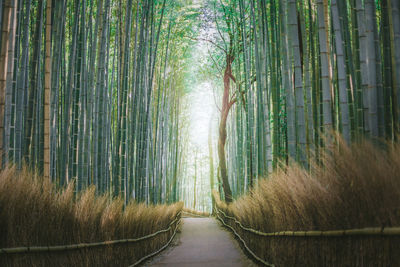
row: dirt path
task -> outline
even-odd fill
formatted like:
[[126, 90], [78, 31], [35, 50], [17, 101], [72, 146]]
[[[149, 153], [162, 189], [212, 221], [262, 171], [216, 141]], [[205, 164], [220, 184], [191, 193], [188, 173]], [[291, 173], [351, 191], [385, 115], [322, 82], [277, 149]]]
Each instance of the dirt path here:
[[219, 223], [213, 218], [182, 218], [183, 224], [181, 233], [177, 237], [173, 246], [165, 252], [146, 265], [147, 266], [199, 266], [203, 267], [218, 266], [256, 266], [241, 250], [237, 242], [228, 231], [221, 227]]

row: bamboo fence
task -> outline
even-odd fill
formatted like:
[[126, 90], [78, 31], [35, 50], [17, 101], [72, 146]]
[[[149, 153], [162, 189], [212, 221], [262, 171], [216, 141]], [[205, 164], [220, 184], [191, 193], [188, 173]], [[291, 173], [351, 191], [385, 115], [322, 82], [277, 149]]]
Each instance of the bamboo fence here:
[[[102, 246], [106, 246], [118, 244], [124, 244], [133, 243], [149, 239], [163, 233], [170, 231], [172, 227], [176, 222], [180, 221], [180, 216], [182, 212], [181, 210], [175, 217], [175, 219], [170, 223], [168, 228], [167, 228], [145, 236], [137, 238], [125, 239], [115, 240], [111, 240], [99, 242], [88, 243], [72, 244], [68, 245], [46, 246], [31, 246], [25, 247], [3, 248], [0, 249], [0, 254], [11, 254], [41, 252], [56, 252], [80, 249], [97, 247]], [[177, 223], [174, 232], [173, 236], [175, 236], [176, 230], [179, 224]], [[169, 244], [172, 239], [167, 243]]]

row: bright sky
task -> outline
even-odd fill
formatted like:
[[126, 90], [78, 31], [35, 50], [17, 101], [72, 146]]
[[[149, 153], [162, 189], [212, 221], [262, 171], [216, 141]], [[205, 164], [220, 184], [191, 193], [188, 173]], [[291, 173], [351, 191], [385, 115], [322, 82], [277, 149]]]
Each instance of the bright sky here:
[[[195, 162], [195, 158], [197, 158], [197, 194], [197, 203], [196, 208], [200, 210], [209, 209], [211, 204], [211, 200], [209, 194], [209, 172], [208, 159], [209, 155], [208, 138], [211, 117], [213, 120], [212, 139], [215, 144], [215, 130], [216, 120], [215, 105], [212, 86], [209, 82], [206, 81], [194, 86], [191, 92], [187, 95], [189, 114], [188, 113], [189, 119], [189, 153], [186, 159], [188, 166], [188, 171], [186, 181], [186, 188], [191, 192], [194, 190]], [[190, 192], [190, 197], [184, 202], [189, 208], [193, 208], [192, 206], [193, 194]]]
[[215, 108], [212, 88], [210, 82], [203, 82], [195, 87], [193, 91], [189, 94], [188, 98], [191, 99], [190, 108], [190, 126], [189, 130], [190, 138], [191, 142], [202, 150], [203, 147], [207, 148], [208, 144], [208, 140], [209, 122]]
[[[188, 154], [186, 158], [186, 162], [188, 168], [185, 179], [185, 187], [191, 193], [187, 197], [190, 199], [185, 199], [185, 205], [191, 208], [193, 195], [194, 183], [194, 176], [195, 170], [194, 166], [195, 158], [197, 158], [197, 208], [200, 208], [199, 204], [201, 203], [210, 209], [211, 201], [210, 196], [208, 156], [209, 158], [208, 138], [210, 123], [210, 119], [212, 119], [212, 139], [214, 146], [217, 139], [217, 124], [219, 115], [214, 97], [214, 92], [213, 83], [202, 76], [197, 76], [192, 81], [187, 83], [189, 93], [185, 97], [187, 102], [189, 130], [189, 140]], [[194, 47], [190, 61], [190, 73], [194, 75], [200, 75], [202, 65], [207, 63], [209, 55], [210, 44], [203, 41], [197, 41]], [[216, 31], [212, 24], [210, 27], [199, 29], [199, 39], [209, 39]], [[193, 3], [198, 4], [203, 1], [198, 0]]]
[[[208, 155], [208, 135], [210, 118], [213, 116], [213, 132], [215, 132], [216, 119], [218, 117], [215, 111], [217, 109], [215, 102], [213, 88], [211, 82], [200, 78], [200, 83], [193, 85], [188, 96], [189, 101], [190, 119], [189, 138], [190, 142], [201, 150], [201, 153]], [[202, 41], [198, 41], [192, 55], [192, 67], [194, 73], [199, 72], [202, 65], [207, 61], [209, 56], [209, 43]], [[212, 28], [200, 29], [200, 38], [206, 39], [216, 31]]]

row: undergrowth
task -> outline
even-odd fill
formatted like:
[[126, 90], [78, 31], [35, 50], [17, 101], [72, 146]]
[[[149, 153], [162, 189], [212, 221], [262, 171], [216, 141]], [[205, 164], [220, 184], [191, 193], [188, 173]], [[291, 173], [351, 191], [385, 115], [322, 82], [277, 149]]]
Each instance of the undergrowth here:
[[[13, 167], [0, 172], [0, 248], [35, 246], [49, 246], [96, 242], [141, 237], [167, 228], [182, 208], [183, 204], [148, 206], [144, 204], [131, 203], [123, 209], [123, 200], [118, 198], [112, 200], [106, 196], [96, 196], [94, 187], [90, 187], [85, 191], [75, 196], [73, 182], [64, 191], [57, 190], [51, 182], [35, 175], [26, 170], [16, 171]], [[139, 259], [162, 247], [173, 234], [173, 229], [147, 240], [129, 244], [122, 244], [60, 252], [29, 253], [10, 255], [0, 255], [0, 266], [127, 266], [134, 263]]]
[[[310, 172], [296, 165], [278, 170], [266, 179], [262, 179], [249, 193], [228, 205], [220, 200], [218, 194], [214, 191], [217, 207], [228, 214], [235, 217], [245, 226], [265, 232], [308, 230], [338, 230], [371, 227], [400, 227], [400, 144], [389, 145], [384, 149], [375, 147], [372, 143], [364, 142], [350, 147], [341, 142], [323, 155], [320, 164], [313, 163]], [[242, 230], [231, 220], [225, 220], [236, 229], [258, 256], [278, 266], [400, 266], [400, 238], [396, 236], [387, 237], [379, 236], [341, 237], [330, 238], [324, 237], [260, 237]]]

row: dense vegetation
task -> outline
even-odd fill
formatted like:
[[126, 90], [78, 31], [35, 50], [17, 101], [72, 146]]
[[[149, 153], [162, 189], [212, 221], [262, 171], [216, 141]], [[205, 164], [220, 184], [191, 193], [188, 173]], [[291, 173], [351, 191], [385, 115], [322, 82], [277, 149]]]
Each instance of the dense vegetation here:
[[[385, 151], [378, 150], [372, 143], [365, 143], [349, 146], [343, 140], [340, 145], [321, 155], [324, 162], [323, 168], [316, 162], [311, 162], [311, 174], [298, 165], [279, 170], [267, 179], [262, 180], [245, 196], [228, 205], [221, 201], [217, 192], [214, 193], [218, 208], [241, 222], [243, 226], [267, 233], [283, 231], [336, 230], [357, 229], [376, 227], [381, 229], [400, 225], [400, 215], [397, 209], [400, 202], [400, 148], [399, 144]], [[370, 235], [327, 237], [317, 236], [313, 237], [295, 236], [260, 236], [243, 230], [232, 220], [225, 220], [236, 229], [255, 253], [263, 259], [278, 266], [395, 266], [400, 262], [399, 254], [399, 236]]]
[[[108, 196], [104, 195], [96, 197], [94, 185], [81, 192], [75, 199], [74, 194], [74, 184], [70, 183], [64, 192], [58, 191], [55, 186], [47, 179], [33, 175], [25, 169], [19, 172], [15, 168], [3, 171], [0, 175], [0, 247], [51, 246], [77, 244], [136, 238], [142, 237], [168, 228], [182, 208], [182, 204], [149, 206], [144, 204], [130, 203], [124, 208], [124, 201], [121, 197], [110, 202]], [[146, 240], [132, 243], [112, 245], [47, 253], [0, 254], [0, 266], [6, 266], [120, 266], [127, 266], [132, 264], [163, 246], [172, 235], [173, 229]]]
[[[398, 226], [398, 216], [392, 212], [398, 205], [398, 138], [400, 131], [400, 7], [399, 0], [175, 0], [73, 0], [2, 0], [0, 4], [0, 164], [4, 194], [0, 196], [0, 224], [6, 225], [3, 246], [40, 243], [41, 229], [18, 233], [14, 232], [13, 223], [25, 230], [24, 222], [14, 222], [19, 212], [49, 205], [50, 221], [60, 216], [73, 223], [65, 228], [66, 233], [83, 218], [90, 218], [90, 209], [78, 211], [81, 202], [88, 198], [98, 212], [91, 223], [100, 230], [94, 240], [112, 238], [102, 226], [102, 218], [115, 209], [121, 227], [130, 227], [119, 220], [132, 210], [146, 209], [142, 204], [171, 204], [181, 200], [191, 209], [210, 211], [215, 204], [210, 192], [215, 189], [227, 206], [216, 198], [218, 206], [247, 224], [266, 231], [345, 228], [371, 226]], [[191, 134], [191, 92], [209, 89], [213, 99], [214, 114], [209, 116], [207, 144], [197, 145], [192, 141], [200, 131]], [[261, 255], [277, 264], [284, 260], [273, 254]], [[39, 192], [46, 192], [38, 202], [26, 201], [25, 195], [41, 197]], [[57, 214], [55, 206], [65, 204], [67, 215]], [[176, 213], [177, 205], [167, 207], [165, 216]], [[259, 253], [268, 244], [253, 240]], [[80, 236], [66, 236], [65, 242], [79, 242]], [[44, 176], [43, 180], [23, 178], [31, 175]], [[289, 249], [298, 250], [301, 243], [293, 243]], [[284, 248], [278, 240], [276, 252]], [[161, 207], [148, 210], [161, 213]], [[16, 176], [14, 188], [10, 176]], [[289, 266], [297, 262], [281, 262]], [[391, 262], [390, 256], [381, 262]]]
[[[268, 233], [281, 231], [338, 230], [371, 227], [381, 228], [399, 226], [399, 217], [394, 208], [400, 204], [398, 158], [399, 109], [400, 33], [399, 1], [350, 0], [346, 1], [325, 0], [307, 1], [284, 0], [280, 1], [266, 0], [252, 1], [208, 1], [214, 16], [216, 30], [210, 62], [223, 88], [220, 110], [218, 150], [219, 166], [219, 194], [228, 205], [215, 196], [216, 206], [235, 218], [244, 226]], [[244, 230], [232, 219], [225, 218], [226, 222], [236, 230], [253, 252], [265, 261], [278, 266], [381, 266], [398, 264], [398, 237], [338, 237], [332, 238], [314, 237], [261, 237]]]
[[0, 78], [1, 112], [1, 162], [3, 166], [11, 162], [16, 164], [19, 170], [24, 162], [30, 169], [38, 171], [61, 187], [76, 180], [76, 191], [84, 190], [94, 184], [98, 193], [108, 193], [113, 196], [123, 196], [126, 204], [132, 198], [149, 203], [176, 202], [179, 198], [177, 180], [181, 168], [179, 159], [182, 151], [179, 129], [180, 98], [183, 89], [179, 70], [183, 59], [177, 56], [185, 52], [185, 46], [179, 38], [179, 33], [187, 27], [179, 17], [180, 3], [161, 1], [112, 1], [108, 0], [44, 1], [23, 1], [12, 0], [1, 2], [2, 12], [2, 32], [1, 65], [4, 69]]
[[[186, 49], [177, 36], [186, 27], [179, 18], [180, 2], [172, 5], [169, 1], [134, 1], [86, 0], [66, 1], [8, 0], [0, 2], [1, 42], [0, 59], [0, 165], [3, 170], [0, 176], [0, 248], [65, 245], [106, 241], [141, 237], [167, 228], [181, 208], [181, 204], [150, 206], [144, 204], [176, 203], [179, 198], [177, 187], [182, 147], [179, 132], [180, 98], [183, 91], [179, 70], [182, 59], [176, 56]], [[0, 266], [54, 265], [83, 266], [127, 266], [164, 246], [174, 232], [168, 231], [148, 240], [134, 243], [50, 253], [26, 253], [0, 256]]]
[[220, 115], [218, 151], [221, 180], [225, 197], [227, 201], [242, 194], [254, 185], [256, 180], [291, 162], [297, 162], [307, 170], [310, 166], [310, 161], [314, 156], [318, 163], [321, 153], [335, 141], [334, 137], [324, 138], [333, 131], [340, 132], [347, 144], [367, 138], [374, 140], [378, 138], [395, 141], [399, 123], [399, 84], [398, 80], [400, 68], [399, 41], [399, 1], [352, 0], [346, 1], [303, 1], [287, 0], [283, 1], [265, 0], [253, 1], [237, 0], [233, 1], [209, 1], [209, 8], [215, 15], [216, 32], [214, 40], [214, 49], [210, 56], [214, 65], [213, 71], [220, 74], [217, 78], [224, 87]]
[[[213, 151], [218, 154], [218, 168], [210, 168], [211, 188], [219, 184], [228, 202], [247, 191], [257, 179], [292, 161], [299, 162], [307, 170], [312, 156], [317, 158], [335, 140], [323, 137], [333, 131], [340, 132], [347, 143], [367, 138], [383, 138], [394, 141], [398, 132], [399, 110], [399, 12], [398, 1], [322, 1], [233, 0], [229, 1], [126, 1], [116, 2], [108, 0], [88, 1], [8, 1], [2, 4], [2, 34], [0, 92], [2, 165], [12, 162], [20, 169], [23, 162], [63, 186], [75, 179], [77, 192], [94, 183], [99, 193], [106, 192], [113, 196], [123, 195], [126, 203], [132, 198], [149, 203], [174, 202], [182, 197], [182, 178], [187, 176], [184, 158], [191, 152], [187, 145], [187, 104], [183, 97], [191, 84], [208, 79], [219, 89], [215, 97], [219, 110], [218, 143]], [[192, 57], [197, 42], [208, 43], [208, 62], [194, 62]], [[193, 63], [201, 64], [200, 73], [190, 73]]]

